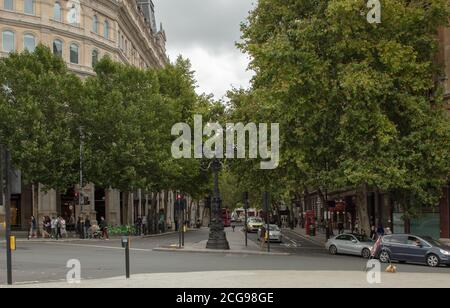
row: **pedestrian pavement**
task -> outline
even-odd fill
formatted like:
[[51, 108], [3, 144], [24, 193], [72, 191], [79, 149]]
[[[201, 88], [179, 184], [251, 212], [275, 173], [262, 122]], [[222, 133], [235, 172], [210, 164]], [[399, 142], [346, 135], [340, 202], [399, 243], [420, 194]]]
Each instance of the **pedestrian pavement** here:
[[257, 255], [289, 255], [288, 253], [270, 252], [265, 251], [267, 246], [265, 246], [262, 248], [257, 244], [249, 239], [247, 247], [245, 244], [245, 233], [241, 229], [237, 228], [233, 232], [231, 228], [226, 228], [225, 231], [227, 240], [230, 246], [230, 250], [222, 250], [210, 249], [206, 248], [208, 240], [206, 240], [194, 243], [185, 243], [185, 246], [181, 248], [175, 243], [168, 247], [158, 247], [153, 249], [154, 251], [169, 252], [178, 252], [201, 253], [219, 253], [234, 254]]
[[311, 236], [306, 230], [306, 229], [299, 227], [297, 227], [293, 229], [287, 229], [289, 230], [304, 238], [305, 239], [310, 241], [318, 245], [322, 246], [326, 243], [327, 239], [326, 238], [326, 234], [320, 231], [317, 231], [315, 236]]
[[242, 271], [217, 271], [170, 273], [137, 274], [128, 279], [122, 277], [88, 280], [81, 280], [80, 283], [70, 284], [65, 281], [60, 281], [47, 283], [25, 284], [17, 284], [10, 287], [0, 286], [0, 288], [171, 288], [176, 287], [182, 289], [192, 288], [194, 286], [198, 288], [246, 288], [250, 287], [255, 288], [375, 288], [427, 288], [450, 288], [450, 275], [437, 273], [392, 273], [381, 272], [379, 283], [369, 283], [369, 281], [374, 282], [373, 275], [364, 271], [298, 271], [294, 270], [278, 271], [246, 270]]
[[[78, 236], [74, 237], [72, 234], [65, 238], [59, 239], [57, 240], [55, 239], [38, 237], [29, 239], [21, 234], [14, 233], [11, 235], [16, 236], [16, 242], [19, 243], [27, 242], [36, 243], [40, 243], [57, 242], [66, 243], [84, 241], [96, 242], [94, 241], [102, 242], [106, 240], [102, 239], [82, 239]], [[178, 232], [167, 232], [163, 233], [147, 235], [143, 236], [130, 236], [134, 239], [145, 238], [150, 238], [166, 236], [171, 235]], [[121, 239], [123, 236], [110, 236], [110, 240]], [[6, 242], [4, 239], [0, 240], [0, 244], [5, 244]], [[194, 229], [189, 229], [188, 232], [196, 231]]]
[[[318, 245], [323, 246], [327, 241], [325, 232], [321, 230], [316, 230], [316, 234], [315, 236], [311, 236], [308, 231], [304, 228], [298, 227], [293, 228], [295, 229], [285, 229], [291, 231], [308, 240]], [[334, 230], [334, 235], [335, 235], [339, 234], [338, 230]], [[343, 232], [347, 233], [351, 233], [351, 231], [350, 230], [346, 230]]]

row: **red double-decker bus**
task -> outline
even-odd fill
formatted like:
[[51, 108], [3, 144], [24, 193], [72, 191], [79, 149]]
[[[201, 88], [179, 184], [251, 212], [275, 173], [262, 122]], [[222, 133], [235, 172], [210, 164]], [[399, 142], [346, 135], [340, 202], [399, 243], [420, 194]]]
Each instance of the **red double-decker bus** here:
[[231, 219], [230, 214], [228, 210], [229, 209], [224, 208], [223, 207], [221, 211], [222, 215], [222, 220], [225, 228], [226, 227], [230, 227], [231, 225]]

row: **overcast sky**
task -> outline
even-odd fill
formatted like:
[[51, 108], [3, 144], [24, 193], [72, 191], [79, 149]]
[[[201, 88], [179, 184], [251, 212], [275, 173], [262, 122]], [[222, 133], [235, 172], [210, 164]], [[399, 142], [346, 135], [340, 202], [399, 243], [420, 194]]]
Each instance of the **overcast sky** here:
[[220, 98], [233, 86], [247, 88], [252, 74], [247, 70], [248, 58], [235, 47], [235, 42], [240, 40], [240, 23], [245, 20], [253, 6], [254, 0], [154, 0], [157, 22], [162, 22], [167, 36], [167, 51], [172, 62], [180, 55], [190, 59], [198, 82], [198, 93], [213, 93], [216, 98]]

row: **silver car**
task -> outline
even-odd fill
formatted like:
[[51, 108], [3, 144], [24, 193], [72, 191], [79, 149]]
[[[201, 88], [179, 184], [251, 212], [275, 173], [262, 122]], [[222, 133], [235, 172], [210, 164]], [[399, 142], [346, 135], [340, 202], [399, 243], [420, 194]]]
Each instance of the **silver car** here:
[[330, 254], [334, 255], [339, 254], [348, 254], [361, 256], [365, 258], [370, 258], [372, 249], [374, 242], [370, 239], [365, 236], [354, 234], [342, 234], [328, 240], [326, 244], [326, 248]]
[[[271, 224], [269, 227], [270, 233], [269, 231], [270, 241], [273, 242], [277, 242], [282, 243], [283, 237], [282, 233], [280, 228], [276, 225]], [[258, 232], [258, 241], [260, 241], [261, 237], [261, 229], [259, 229]]]

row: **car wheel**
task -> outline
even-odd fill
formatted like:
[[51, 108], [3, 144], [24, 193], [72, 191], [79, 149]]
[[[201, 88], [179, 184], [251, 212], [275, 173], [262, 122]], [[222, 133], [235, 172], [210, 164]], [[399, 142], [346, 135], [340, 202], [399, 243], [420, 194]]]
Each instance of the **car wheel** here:
[[369, 249], [366, 248], [362, 250], [362, 257], [366, 259], [369, 259], [371, 255], [371, 253]]
[[428, 266], [433, 267], [438, 267], [440, 265], [440, 261], [439, 257], [433, 254], [431, 254], [427, 256], [426, 262]]
[[390, 261], [391, 258], [389, 252], [387, 251], [382, 251], [380, 254], [379, 258], [380, 262], [385, 263], [391, 262]]
[[333, 245], [329, 247], [329, 253], [332, 255], [336, 255], [337, 253], [337, 247]]

